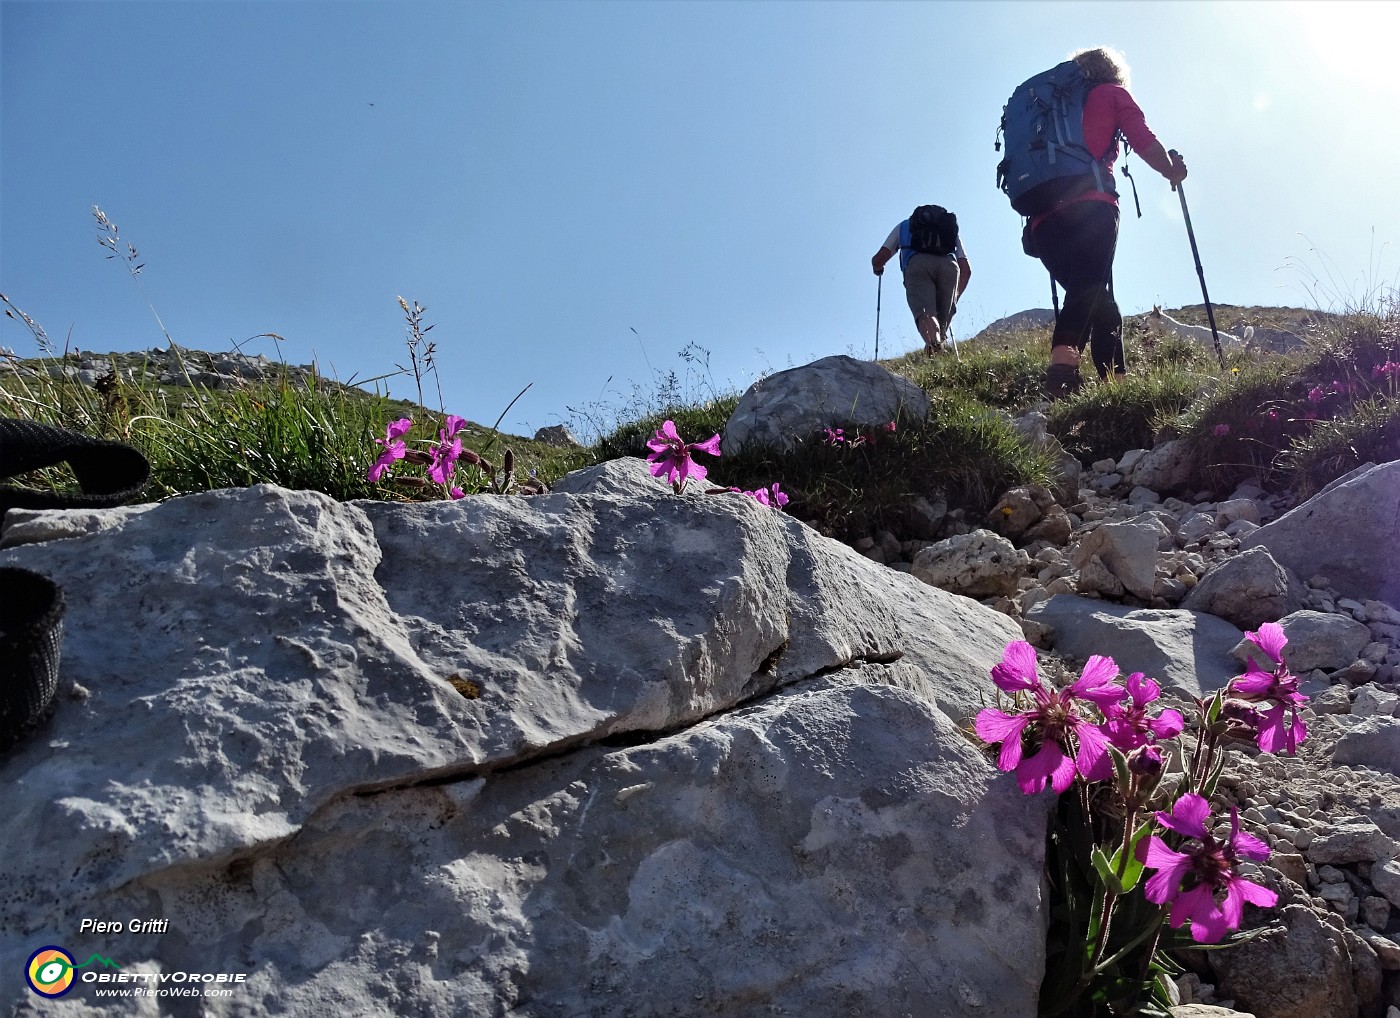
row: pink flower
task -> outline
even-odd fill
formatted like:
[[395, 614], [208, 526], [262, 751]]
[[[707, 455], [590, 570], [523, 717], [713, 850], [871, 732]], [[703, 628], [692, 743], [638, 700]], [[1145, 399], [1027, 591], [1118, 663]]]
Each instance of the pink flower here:
[[439, 442], [431, 451], [431, 462], [427, 471], [430, 478], [439, 484], [448, 485], [455, 471], [457, 459], [461, 457], [463, 452], [462, 440], [457, 436], [467, 423], [465, 419], [456, 415], [448, 415], [445, 420], [445, 427], [439, 431]]
[[896, 433], [897, 427], [896, 421], [893, 420], [882, 426], [882, 430], [886, 431], [892, 434]]
[[385, 447], [385, 452], [381, 454], [366, 474], [368, 481], [378, 482], [395, 461], [403, 459], [407, 452], [406, 444], [401, 439], [413, 426], [410, 418], [402, 418], [387, 425], [385, 439], [375, 439], [374, 443]]
[[1273, 410], [1270, 410], [1267, 415], [1270, 421], [1275, 421], [1278, 419], [1279, 415], [1277, 411]]
[[775, 482], [770, 489], [759, 488], [753, 491], [744, 490], [737, 487], [730, 487], [730, 491], [753, 498], [763, 505], [779, 510], [789, 502], [789, 496], [779, 490], [779, 483]]
[[1308, 393], [1307, 398], [1315, 405], [1320, 403], [1324, 398], [1324, 394], [1321, 387], [1315, 385]]
[[1213, 435], [1216, 437], [1224, 437], [1230, 433], [1230, 424], [1222, 423], [1213, 427]]
[[[1076, 771], [1088, 781], [1104, 780], [1111, 775], [1111, 764], [1106, 751], [1107, 737], [1092, 721], [1080, 714], [1075, 700], [1086, 700], [1102, 707], [1123, 697], [1124, 689], [1112, 682], [1119, 672], [1112, 659], [1096, 655], [1088, 660], [1078, 680], [1064, 690], [1047, 688], [1037, 675], [1035, 651], [1026, 641], [1014, 641], [1006, 646], [1002, 661], [992, 669], [993, 683], [1006, 692], [1031, 692], [1034, 702], [1033, 708], [1012, 716], [994, 707], [978, 713], [974, 727], [979, 737], [989, 744], [1002, 743], [997, 766], [1004, 771], [1016, 770], [1019, 787], [1027, 794], [1043, 791], [1048, 780], [1056, 793], [1062, 793], [1072, 784]], [[1028, 734], [1039, 739], [1039, 749], [1032, 757], [1024, 758], [1023, 738]]]
[[827, 444], [834, 446], [844, 443], [844, 434], [843, 429], [838, 428], [834, 429], [828, 427], [823, 430], [823, 437]]
[[1231, 808], [1231, 830], [1228, 839], [1218, 840], [1206, 829], [1210, 818], [1209, 805], [1202, 796], [1190, 792], [1178, 799], [1170, 813], [1160, 812], [1155, 815], [1164, 828], [1188, 839], [1180, 852], [1170, 848], [1161, 837], [1152, 834], [1139, 850], [1139, 857], [1146, 867], [1158, 871], [1146, 881], [1144, 893], [1150, 902], [1171, 905], [1170, 924], [1175, 930], [1190, 920], [1192, 939], [1199, 943], [1218, 943], [1228, 931], [1239, 928], [1245, 901], [1265, 908], [1276, 904], [1277, 894], [1234, 873], [1241, 857], [1262, 862], [1270, 853], [1263, 841], [1239, 829], [1237, 809]]
[[668, 419], [647, 444], [652, 451], [647, 458], [651, 465], [650, 469], [653, 476], [666, 478], [677, 493], [681, 492], [687, 479], [691, 477], [698, 481], [704, 479], [708, 472], [705, 467], [695, 462], [691, 457], [692, 452], [699, 451], [720, 457], [720, 437], [718, 433], [703, 443], [686, 444], [679, 435], [673, 421]]
[[1246, 638], [1257, 646], [1274, 665], [1273, 671], [1265, 671], [1257, 666], [1253, 658], [1248, 658], [1246, 672], [1230, 682], [1226, 691], [1235, 698], [1251, 703], [1270, 701], [1273, 705], [1266, 710], [1254, 709], [1250, 722], [1255, 729], [1258, 748], [1266, 752], [1284, 752], [1292, 755], [1306, 736], [1306, 725], [1298, 715], [1299, 708], [1308, 702], [1308, 697], [1298, 692], [1299, 679], [1288, 670], [1283, 658], [1283, 650], [1288, 640], [1279, 623], [1262, 623], [1257, 632], [1246, 632]]
[[1141, 672], [1129, 675], [1125, 682], [1127, 695], [1125, 700], [1105, 705], [1102, 709], [1106, 719], [1103, 730], [1113, 745], [1125, 752], [1136, 749], [1156, 740], [1173, 738], [1185, 728], [1185, 722], [1181, 713], [1172, 708], [1163, 709], [1156, 718], [1148, 718], [1147, 705], [1160, 698], [1160, 686]]

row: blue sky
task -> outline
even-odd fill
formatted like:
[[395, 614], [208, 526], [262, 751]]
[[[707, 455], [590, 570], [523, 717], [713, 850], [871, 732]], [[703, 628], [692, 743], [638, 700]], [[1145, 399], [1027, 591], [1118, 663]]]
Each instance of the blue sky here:
[[[834, 353], [873, 354], [877, 290], [868, 259], [895, 223], [924, 201], [956, 210], [974, 272], [954, 328], [964, 338], [1002, 315], [1049, 304], [1048, 277], [1019, 251], [1019, 220], [996, 187], [993, 141], [1002, 106], [1016, 83], [1085, 45], [1116, 45], [1130, 59], [1133, 90], [1158, 136], [1188, 160], [1187, 196], [1212, 301], [1240, 305], [1330, 306], [1396, 284], [1400, 222], [1396, 199], [1399, 3], [1198, 3], [558, 2], [4, 2], [0, 4], [0, 291], [41, 323], [55, 341], [94, 351], [145, 349], [165, 343], [146, 297], [178, 343], [218, 351], [267, 331], [283, 336], [282, 358], [362, 380], [407, 364], [398, 294], [427, 306], [447, 410], [488, 424], [530, 383], [502, 425], [516, 434], [564, 421], [579, 429], [656, 391], [657, 375], [674, 370], [689, 394], [747, 386], [756, 376]], [[1177, 196], [1135, 157], [1143, 219], [1125, 206], [1115, 285], [1125, 313], [1201, 301]], [[100, 205], [142, 255], [144, 296], [97, 244], [90, 207]], [[894, 272], [882, 292], [881, 356], [920, 346]], [[19, 323], [0, 318], [0, 344], [33, 356], [35, 343]], [[678, 356], [684, 348], [708, 352], [708, 370]], [[255, 340], [246, 350], [279, 356], [271, 340]], [[394, 395], [411, 396], [411, 380], [389, 380]]]

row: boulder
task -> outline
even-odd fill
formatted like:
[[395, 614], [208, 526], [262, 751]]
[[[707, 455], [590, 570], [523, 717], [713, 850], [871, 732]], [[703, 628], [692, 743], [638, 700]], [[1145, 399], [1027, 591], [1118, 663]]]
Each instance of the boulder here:
[[1353, 982], [1351, 958], [1343, 934], [1322, 920], [1312, 909], [1301, 905], [1291, 905], [1270, 916], [1270, 927], [1254, 939], [1211, 954], [1211, 961], [1217, 977], [1217, 993], [1234, 1000], [1239, 1007], [1272, 1018], [1352, 1018], [1357, 1012], [1357, 997]]
[[1059, 546], [1065, 545], [1071, 538], [1073, 531], [1073, 525], [1065, 509], [1057, 503], [1053, 503], [1045, 511], [1040, 520], [1027, 530], [1024, 536], [1027, 541], [1045, 540]]
[[1113, 658], [1124, 674], [1140, 671], [1157, 680], [1165, 690], [1181, 697], [1207, 697], [1243, 671], [1229, 653], [1243, 636], [1236, 627], [1214, 616], [1182, 610], [1135, 609], [1061, 593], [1025, 611], [1025, 619], [1051, 627], [1055, 633], [1055, 650], [1079, 661], [1099, 653]]
[[[1345, 615], [1307, 610], [1301, 610], [1290, 614], [1279, 620], [1287, 640], [1283, 656], [1292, 671], [1301, 675], [1316, 669], [1335, 671], [1353, 663], [1371, 638], [1367, 626]], [[1233, 653], [1243, 663], [1249, 657], [1266, 668], [1272, 667], [1258, 646], [1251, 641], [1243, 640]]]
[[[1048, 798], [1025, 797], [960, 730], [989, 688], [988, 671], [1020, 629], [1010, 619], [871, 563], [787, 516], [740, 497], [545, 494], [416, 504], [351, 503], [265, 485], [174, 499], [90, 531], [54, 523], [53, 538], [0, 549], [0, 562], [37, 570], [61, 584], [67, 600], [59, 705], [48, 726], [1, 761], [0, 968], [15, 973], [38, 947], [58, 943], [82, 960], [97, 952], [130, 973], [239, 972], [236, 1014], [558, 1014], [869, 1013], [1032, 1014], [1043, 969], [1042, 851]], [[133, 1013], [82, 983], [65, 1003], [93, 1016]], [[84, 917], [169, 923], [164, 933], [82, 930]], [[11, 979], [3, 991], [16, 1015], [45, 1013], [43, 1000]]]
[[1131, 474], [1131, 483], [1162, 494], [1172, 494], [1184, 492], [1192, 485], [1193, 463], [1190, 445], [1184, 440], [1177, 439], [1159, 443], [1136, 462]]
[[1047, 456], [1053, 463], [1051, 484], [1056, 500], [1063, 505], [1071, 505], [1077, 501], [1083, 466], [1076, 456], [1067, 452], [1057, 438], [1048, 431], [1048, 416], [1038, 411], [1031, 411], [1012, 421], [1013, 428], [1020, 439], [1034, 450]]
[[1183, 608], [1217, 615], [1243, 630], [1254, 630], [1263, 622], [1275, 621], [1303, 607], [1304, 589], [1296, 577], [1276, 561], [1266, 549], [1257, 547], [1223, 561], [1209, 570], [1182, 603]]
[[724, 428], [722, 447], [725, 453], [738, 453], [751, 443], [786, 451], [820, 430], [837, 424], [875, 427], [899, 420], [921, 420], [927, 416], [930, 403], [925, 390], [874, 362], [838, 355], [776, 373], [754, 383], [743, 395]]
[[1081, 569], [1092, 557], [1097, 556], [1128, 592], [1144, 600], [1151, 600], [1153, 593], [1158, 545], [1162, 527], [1143, 523], [1126, 522], [1105, 524], [1086, 534], [1074, 547], [1071, 553], [1071, 563]]
[[1394, 539], [1400, 528], [1400, 460], [1372, 467], [1330, 487], [1242, 540], [1241, 549], [1267, 548], [1279, 563], [1304, 578], [1323, 573], [1338, 592], [1358, 600], [1377, 599], [1400, 608], [1400, 543]]
[[560, 424], [539, 428], [534, 437], [535, 441], [557, 447], [566, 448], [579, 447], [581, 444], [566, 424]]
[[943, 590], [973, 598], [1015, 595], [1019, 576], [1030, 561], [1025, 552], [1017, 550], [1008, 540], [987, 530], [980, 530], [946, 539], [919, 551], [913, 559], [913, 575], [925, 583]]
[[1400, 775], [1400, 718], [1376, 715], [1367, 717], [1350, 727], [1339, 739], [1333, 753], [1333, 763], [1367, 767]]
[[[558, 480], [552, 487], [554, 492], [651, 498], [671, 493], [672, 489], [665, 481], [652, 475], [647, 460], [637, 457], [622, 457], [571, 472]], [[688, 484], [686, 494], [697, 493], [697, 487], [693, 484]]]
[[1361, 862], [1369, 863], [1381, 859], [1391, 859], [1397, 852], [1396, 842], [1388, 836], [1368, 818], [1356, 817], [1338, 821], [1316, 836], [1304, 851], [1305, 856], [1316, 865], [1337, 865]]
[[1055, 508], [1064, 516], [1064, 510], [1056, 503], [1054, 495], [1042, 485], [1032, 484], [1013, 488], [1004, 493], [987, 515], [989, 528], [1015, 541], [1027, 537], [1027, 532]]

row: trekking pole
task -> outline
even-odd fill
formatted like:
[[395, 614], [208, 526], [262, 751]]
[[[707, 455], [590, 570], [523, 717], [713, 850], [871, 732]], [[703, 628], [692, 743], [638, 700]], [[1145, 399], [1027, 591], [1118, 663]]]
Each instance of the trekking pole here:
[[[1201, 287], [1212, 337], [1219, 362], [1223, 372], [1225, 366], [1221, 345], [1211, 303], [1208, 295], [1206, 282], [1190, 217], [1182, 182], [1177, 182], [1173, 186], [1177, 190], [1195, 264]], [[1175, 161], [1181, 155], [1175, 150], [1171, 150], [1170, 154]]]
[[879, 340], [879, 330], [881, 302], [882, 284], [883, 274], [877, 275], [877, 309], [875, 339], [875, 354], [874, 359], [878, 362]]

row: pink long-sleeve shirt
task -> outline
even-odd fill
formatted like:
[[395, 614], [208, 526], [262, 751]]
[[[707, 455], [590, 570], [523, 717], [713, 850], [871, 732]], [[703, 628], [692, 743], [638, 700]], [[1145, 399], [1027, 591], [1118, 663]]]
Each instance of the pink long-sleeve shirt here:
[[[1115, 83], [1102, 83], [1093, 87], [1085, 98], [1082, 124], [1086, 147], [1091, 155], [1101, 159], [1111, 175], [1119, 153], [1117, 135], [1120, 130], [1134, 150], [1146, 151], [1156, 144], [1157, 138], [1148, 125], [1142, 111], [1126, 88]], [[1066, 200], [1047, 212], [1031, 219], [1031, 227], [1036, 227], [1050, 215], [1066, 206], [1083, 201], [1099, 201], [1117, 205], [1117, 196], [1105, 192], [1091, 191]]]

